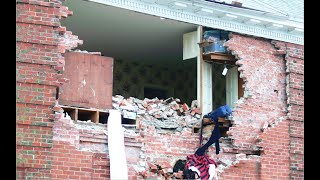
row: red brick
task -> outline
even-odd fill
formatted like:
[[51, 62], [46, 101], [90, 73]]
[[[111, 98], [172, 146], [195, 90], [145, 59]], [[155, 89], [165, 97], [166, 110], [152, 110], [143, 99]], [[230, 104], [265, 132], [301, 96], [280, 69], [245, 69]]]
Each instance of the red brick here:
[[[52, 130], [53, 123], [52, 118], [53, 113], [52, 108], [55, 102], [56, 91], [56, 87], [60, 86], [62, 82], [60, 79], [59, 72], [55, 70], [57, 65], [63, 64], [63, 57], [61, 53], [80, 42], [70, 33], [66, 36], [62, 35], [61, 40], [58, 34], [64, 29], [58, 26], [60, 25], [59, 18], [72, 14], [67, 8], [61, 8], [61, 1], [50, 0], [50, 2], [39, 0], [17, 0], [16, 15], [17, 36], [16, 41], [16, 77], [17, 83], [16, 98], [17, 111], [16, 116], [17, 126], [17, 179], [23, 179], [30, 178], [35, 179], [42, 178], [51, 180], [51, 168], [60, 167], [53, 164], [52, 159], [57, 160], [57, 158], [53, 158], [51, 151], [53, 139]], [[68, 177], [61, 174], [52, 176], [53, 179], [67, 179]], [[63, 162], [57, 162], [54, 164], [63, 165]], [[65, 38], [72, 41], [67, 43]], [[63, 45], [60, 40], [64, 41]], [[26, 169], [22, 168], [29, 167]]]
[[[59, 19], [73, 14], [66, 7], [62, 6], [61, 1], [53, 0], [49, 2], [42, 0], [17, 0], [17, 47], [16, 54], [17, 74], [17, 156], [21, 161], [17, 166], [17, 175], [21, 179], [26, 179], [26, 174], [33, 172], [33, 180], [42, 177], [49, 179], [106, 179], [110, 178], [110, 163], [106, 153], [98, 153], [79, 151], [78, 143], [79, 132], [69, 125], [63, 126], [59, 121], [49, 122], [54, 119], [52, 109], [55, 103], [55, 89], [67, 80], [60, 77], [64, 66], [64, 59], [61, 53], [82, 43], [77, 37], [63, 27], [60, 27]], [[226, 169], [220, 176], [224, 179], [303, 179], [303, 143], [304, 137], [303, 132], [304, 118], [303, 114], [304, 80], [304, 46], [269, 40], [233, 33], [226, 46], [242, 60], [237, 60], [241, 77], [246, 81], [245, 88], [254, 95], [246, 97], [243, 103], [238, 104], [234, 112], [234, 123], [230, 131], [231, 145], [230, 152], [219, 154], [224, 158], [234, 157], [235, 153], [244, 152], [251, 153], [258, 142], [257, 137], [262, 141], [258, 144], [264, 149], [258, 159], [241, 160], [238, 164]], [[188, 132], [173, 134], [158, 134], [156, 129], [149, 128], [145, 133], [145, 138], [139, 137], [147, 160], [153, 159], [158, 163], [174, 163], [176, 157], [182, 157], [194, 153], [198, 146], [198, 137]], [[136, 173], [132, 167], [139, 161], [140, 147], [136, 147], [128, 157], [129, 167], [129, 179], [137, 179]], [[272, 126], [261, 132], [260, 128], [267, 120]], [[273, 54], [278, 50], [286, 54], [285, 58]], [[279, 118], [287, 115], [284, 110], [288, 107], [288, 119], [279, 121]], [[213, 157], [214, 145], [208, 149]], [[288, 78], [288, 87], [284, 80]], [[54, 123], [55, 132], [51, 132]], [[95, 146], [99, 141], [90, 145]], [[280, 124], [273, 124], [277, 120]], [[223, 143], [221, 147], [226, 149]], [[60, 34], [61, 40], [57, 39]], [[184, 111], [188, 109], [184, 106]]]

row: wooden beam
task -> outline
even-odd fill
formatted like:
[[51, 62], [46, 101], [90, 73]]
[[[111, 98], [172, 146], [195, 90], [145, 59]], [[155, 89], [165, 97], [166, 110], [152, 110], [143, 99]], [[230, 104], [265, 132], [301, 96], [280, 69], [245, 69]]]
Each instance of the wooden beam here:
[[200, 42], [196, 44], [198, 44], [200, 48], [206, 47], [213, 43], [213, 41], [202, 41]]
[[106, 110], [99, 109], [93, 108], [84, 108], [72, 106], [60, 105], [58, 105], [62, 108], [71, 109], [77, 109], [87, 111], [97, 111], [104, 112], [108, 113], [110, 111]]
[[95, 111], [91, 116], [90, 119], [95, 123], [99, 123], [99, 111]]
[[203, 57], [204, 60], [211, 60], [215, 61], [213, 60], [222, 61], [235, 61], [235, 57], [234, 56], [230, 54], [214, 53], [207, 53], [209, 54], [204, 54]]
[[[199, 88], [200, 94], [200, 102], [199, 100], [200, 106], [200, 111], [203, 112], [203, 86], [202, 79], [203, 81], [203, 67], [202, 69], [203, 63], [203, 48], [200, 48], [200, 57], [199, 55], [200, 63], [200, 90]], [[203, 40], [203, 26], [200, 26], [200, 42], [204, 41]]]
[[[206, 125], [212, 124], [215, 122], [213, 121], [209, 118], [203, 118], [203, 124]], [[229, 120], [228, 120], [222, 117], [218, 117], [218, 122], [222, 122], [223, 123], [231, 121]]]
[[226, 118], [218, 117], [218, 122], [229, 122], [229, 120], [224, 119]]
[[77, 121], [78, 119], [78, 109], [77, 108], [73, 111], [72, 112], [72, 116], [74, 117], [74, 121]]
[[[90, 117], [89, 117], [91, 121], [95, 123], [99, 123], [100, 116], [103, 116], [106, 114], [109, 114], [109, 110], [102, 110], [94, 108], [84, 108], [76, 107], [72, 106], [60, 105], [64, 110], [70, 112], [70, 116], [72, 120], [77, 121], [79, 116], [79, 110], [81, 114], [82, 113], [89, 114]], [[101, 115], [100, 114], [101, 112]]]

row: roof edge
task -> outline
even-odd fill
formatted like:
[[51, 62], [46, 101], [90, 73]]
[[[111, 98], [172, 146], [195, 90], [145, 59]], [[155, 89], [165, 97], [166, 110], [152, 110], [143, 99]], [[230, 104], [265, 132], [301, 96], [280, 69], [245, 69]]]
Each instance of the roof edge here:
[[[304, 45], [304, 33], [303, 22], [291, 22], [288, 18], [277, 16], [265, 14], [261, 12], [244, 11], [244, 9], [234, 9], [234, 6], [230, 13], [245, 19], [246, 18], [248, 19], [253, 18], [266, 23], [268, 25], [262, 26], [258, 26], [254, 24], [250, 24], [246, 22], [240, 22], [235, 20], [212, 16], [199, 14], [193, 11], [189, 11], [186, 9], [178, 9], [154, 3], [149, 3], [136, 0], [87, 0], [89, 1], [121, 8], [131, 10], [138, 12], [157, 16], [175, 20], [198, 25], [219, 29], [221, 29], [239, 33], [244, 34], [271, 39], [297, 44]], [[209, 6], [204, 6], [203, 3], [198, 3], [194, 2], [191, 4], [195, 7], [205, 7], [215, 9], [221, 11], [221, 7]], [[292, 31], [284, 31], [282, 27], [290, 28]], [[190, 1], [182, 0], [178, 0], [181, 2], [190, 3]]]

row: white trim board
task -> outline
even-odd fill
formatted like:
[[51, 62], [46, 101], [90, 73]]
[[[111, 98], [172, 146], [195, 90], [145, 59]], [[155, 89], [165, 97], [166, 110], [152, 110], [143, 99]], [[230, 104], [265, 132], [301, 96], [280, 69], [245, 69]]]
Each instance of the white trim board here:
[[[303, 45], [304, 43], [304, 31], [302, 23], [290, 23], [282, 17], [280, 17], [263, 14], [260, 12], [255, 13], [251, 11], [247, 11], [248, 13], [244, 15], [244, 10], [240, 10], [235, 8], [231, 9], [230, 13], [234, 13], [241, 18], [247, 19], [256, 15], [258, 19], [263, 20], [264, 26], [259, 26], [255, 24], [251, 24], [246, 21], [231, 20], [226, 18], [219, 17], [206, 15], [202, 15], [194, 11], [179, 9], [158, 4], [154, 3], [150, 3], [134, 0], [89, 0], [89, 1], [103, 4], [135, 11], [143, 13], [157, 16], [175, 20], [208, 27], [230, 31], [260, 37], [298, 44]], [[193, 2], [195, 8], [196, 5], [203, 6], [203, 4], [199, 3]], [[282, 27], [290, 28], [291, 30], [284, 31]], [[183, 0], [179, 2], [187, 2], [189, 1]], [[210, 5], [209, 7], [214, 9], [215, 7]], [[266, 16], [266, 19], [261, 17]]]

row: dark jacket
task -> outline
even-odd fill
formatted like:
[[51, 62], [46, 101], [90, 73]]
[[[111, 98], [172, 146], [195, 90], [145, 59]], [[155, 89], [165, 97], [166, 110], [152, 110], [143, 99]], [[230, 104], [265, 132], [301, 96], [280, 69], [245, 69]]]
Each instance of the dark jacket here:
[[218, 117], [227, 117], [232, 114], [232, 109], [227, 105], [223, 105], [225, 106], [220, 106], [220, 107], [204, 116], [203, 118], [208, 118], [214, 121], [215, 126], [209, 139], [207, 143], [201, 147], [196, 151], [196, 154], [200, 156], [204, 154], [206, 149], [211, 145], [214, 143], [215, 143], [216, 150], [216, 154], [219, 154], [220, 149], [219, 142], [220, 136], [221, 138], [218, 121]]

